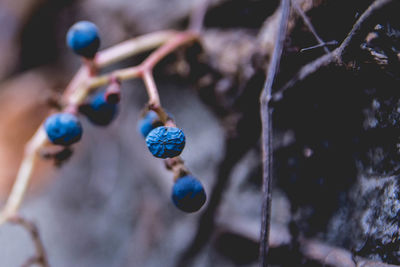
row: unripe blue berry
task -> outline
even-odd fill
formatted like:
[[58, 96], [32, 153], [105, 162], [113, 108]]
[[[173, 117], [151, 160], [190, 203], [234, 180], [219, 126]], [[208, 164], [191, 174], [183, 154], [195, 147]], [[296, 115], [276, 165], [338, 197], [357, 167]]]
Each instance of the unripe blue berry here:
[[89, 104], [82, 105], [78, 110], [83, 114], [94, 124], [100, 126], [105, 126], [111, 123], [111, 122], [115, 117], [117, 113], [118, 109], [118, 105], [113, 103], [106, 102], [106, 92], [100, 91], [90, 98]]
[[140, 133], [145, 137], [150, 133], [150, 131], [157, 127], [162, 125], [159, 119], [159, 117], [157, 113], [151, 110], [145, 114], [145, 116], [138, 121], [138, 125], [137, 128]]
[[178, 156], [182, 151], [185, 145], [185, 136], [182, 130], [175, 127], [171, 127], [161, 126], [154, 129], [147, 135], [146, 140], [146, 144], [153, 156], [160, 158], [172, 158]]
[[176, 207], [183, 211], [188, 213], [198, 211], [204, 204], [206, 200], [206, 194], [204, 189], [200, 181], [190, 175], [186, 175], [186, 176], [179, 178], [175, 183], [172, 190], [172, 200]]
[[68, 146], [80, 140], [82, 135], [82, 128], [81, 124], [79, 120], [75, 115], [68, 113], [57, 113], [48, 117], [44, 123], [44, 127], [48, 137], [51, 142], [58, 145]]
[[67, 45], [77, 54], [89, 58], [93, 58], [97, 51], [100, 45], [100, 40], [98, 31], [97, 27], [94, 23], [87, 21], [80, 21], [71, 26], [67, 33]]

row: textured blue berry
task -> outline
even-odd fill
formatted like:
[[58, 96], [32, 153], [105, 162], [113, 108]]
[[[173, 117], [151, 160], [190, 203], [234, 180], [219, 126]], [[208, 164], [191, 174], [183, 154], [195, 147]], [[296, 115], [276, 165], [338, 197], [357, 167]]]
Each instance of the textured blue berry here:
[[98, 30], [95, 24], [91, 22], [87, 21], [80, 21], [71, 26], [67, 33], [67, 44], [73, 51], [79, 55], [89, 58], [93, 58], [97, 51], [100, 45], [100, 40]]
[[50, 141], [55, 144], [66, 146], [70, 145], [80, 140], [82, 135], [82, 127], [78, 119], [75, 115], [68, 113], [59, 113], [51, 115], [47, 118], [44, 124], [44, 127]]
[[160, 121], [157, 113], [151, 110], [145, 114], [145, 116], [138, 121], [138, 130], [145, 138], [150, 132], [150, 131], [157, 127], [162, 125]]
[[146, 140], [146, 144], [153, 156], [160, 158], [170, 158], [178, 156], [182, 151], [185, 145], [185, 136], [182, 130], [174, 127], [169, 127], [161, 126], [154, 129], [147, 135]]
[[188, 213], [198, 211], [202, 207], [206, 200], [206, 194], [204, 189], [201, 183], [195, 178], [189, 175], [187, 175], [178, 179], [174, 185], [172, 191], [172, 200], [176, 207], [183, 211]]
[[111, 123], [111, 122], [115, 117], [117, 113], [118, 108], [118, 104], [108, 103], [106, 100], [105, 92], [101, 91], [92, 96], [88, 104], [82, 105], [78, 110], [83, 114], [94, 124], [101, 126], [105, 126]]

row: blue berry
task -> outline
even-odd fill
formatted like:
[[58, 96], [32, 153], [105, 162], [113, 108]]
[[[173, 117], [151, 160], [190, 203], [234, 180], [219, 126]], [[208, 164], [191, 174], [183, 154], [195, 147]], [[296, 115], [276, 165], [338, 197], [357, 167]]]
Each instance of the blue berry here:
[[202, 207], [206, 200], [206, 194], [204, 189], [201, 183], [195, 178], [189, 175], [187, 175], [178, 179], [174, 185], [172, 191], [172, 200], [176, 207], [183, 211], [188, 213], [198, 211]]
[[91, 22], [87, 21], [80, 21], [71, 26], [67, 33], [67, 45], [77, 54], [89, 58], [93, 58], [97, 51], [100, 45], [100, 40], [98, 32], [97, 26]]
[[138, 121], [138, 126], [137, 128], [140, 133], [145, 137], [150, 133], [150, 131], [157, 127], [162, 125], [162, 124], [159, 120], [158, 114], [155, 112], [151, 110], [145, 114], [145, 116]]
[[68, 146], [80, 140], [82, 135], [82, 127], [80, 122], [76, 116], [72, 114], [68, 113], [58, 113], [52, 115], [48, 117], [44, 123], [44, 127], [50, 141], [55, 144], [59, 145]]
[[83, 105], [79, 107], [79, 111], [83, 114], [94, 124], [101, 126], [105, 126], [111, 123], [111, 122], [115, 117], [117, 113], [118, 108], [117, 104], [107, 102], [106, 99], [105, 92], [102, 91], [95, 94], [90, 100], [88, 104]]
[[153, 156], [160, 158], [172, 158], [178, 156], [182, 151], [185, 145], [185, 136], [182, 130], [174, 127], [169, 127], [161, 126], [154, 129], [147, 135], [146, 140], [146, 144]]

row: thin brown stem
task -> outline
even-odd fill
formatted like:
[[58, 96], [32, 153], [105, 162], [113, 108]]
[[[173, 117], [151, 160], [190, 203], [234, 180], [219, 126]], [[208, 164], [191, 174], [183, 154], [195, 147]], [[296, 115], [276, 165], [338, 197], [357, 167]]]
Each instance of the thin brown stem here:
[[179, 33], [175, 36], [176, 37], [171, 39], [162, 46], [152, 53], [143, 63], [138, 66], [142, 71], [142, 77], [144, 81], [149, 98], [148, 104], [150, 109], [154, 110], [158, 114], [161, 121], [164, 125], [167, 122], [168, 116], [161, 106], [160, 100], [157, 88], [152, 73], [154, 66], [167, 55], [174, 51], [178, 47], [191, 42], [198, 39], [198, 35], [190, 31]]
[[131, 67], [114, 71], [110, 73], [95, 77], [89, 78], [84, 82], [82, 82], [79, 88], [72, 93], [68, 95], [66, 101], [69, 105], [73, 104], [78, 105], [83, 102], [90, 93], [97, 88], [101, 86], [106, 85], [111, 83], [113, 79], [118, 79], [119, 81], [123, 81], [141, 77], [143, 71], [141, 66], [134, 66], [136, 67]]
[[[149, 106], [155, 108], [159, 107], [161, 105], [158, 91], [155, 83], [154, 78], [151, 71], [145, 71], [143, 74], [143, 79], [145, 83], [147, 91], [149, 98]], [[165, 120], [162, 122], [165, 123]]]
[[[164, 34], [172, 38], [155, 51], [144, 61], [140, 65], [123, 69], [117, 70], [107, 74], [91, 78], [86, 77], [86, 81], [84, 80], [80, 82], [80, 89], [79, 87], [71, 93], [69, 91], [67, 103], [81, 103], [93, 89], [110, 83], [113, 78], [122, 81], [140, 77], [143, 77], [145, 84], [149, 83], [151, 89], [147, 88], [150, 97], [149, 103], [159, 105], [159, 99], [157, 90], [155, 86], [154, 80], [150, 74], [155, 65], [165, 57], [180, 46], [191, 42], [197, 39], [198, 35], [190, 31], [186, 32], [176, 33], [172, 36]], [[152, 38], [157, 44], [165, 35], [159, 36], [150, 36], [149, 39], [141, 39], [141, 45], [132, 42], [120, 46], [124, 53], [118, 52], [118, 46], [114, 47], [99, 54], [96, 60], [100, 66], [105, 66], [113, 62], [111, 54], [119, 58], [132, 54], [127, 51], [128, 44], [137, 51], [144, 49], [144, 45], [149, 43]], [[79, 86], [78, 82], [73, 80], [75, 86]], [[79, 70], [78, 74], [83, 76]]]
[[165, 124], [167, 120], [167, 116], [165, 112], [163, 110], [161, 106], [158, 90], [155, 83], [153, 75], [151, 71], [152, 70], [147, 70], [143, 72], [143, 78], [149, 98], [149, 103], [148, 101], [149, 108], [157, 112], [162, 123]]
[[271, 189], [273, 172], [272, 167], [273, 162], [272, 141], [272, 110], [269, 106], [269, 102], [276, 73], [279, 68], [280, 59], [283, 51], [284, 41], [286, 37], [287, 27], [290, 10], [290, 0], [281, 0], [281, 17], [278, 31], [271, 60], [269, 64], [266, 81], [260, 98], [261, 106], [262, 131], [263, 169], [262, 203], [261, 233], [260, 234], [260, 266], [264, 267], [268, 267], [268, 260], [267, 256], [269, 247], [268, 245], [270, 224], [271, 202]]
[[186, 31], [188, 32], [177, 33], [175, 37], [171, 39], [162, 46], [152, 53], [141, 65], [146, 70], [152, 69], [158, 62], [173, 51], [178, 47], [188, 43], [197, 39], [198, 39], [198, 35], [195, 33], [190, 31]]
[[24, 265], [22, 265], [27, 267], [30, 266], [34, 264], [38, 264], [42, 266], [43, 267], [49, 267], [48, 259], [47, 258], [45, 249], [38, 230], [37, 226], [32, 222], [20, 216], [14, 216], [10, 218], [11, 223], [17, 224], [21, 226], [29, 233], [32, 240], [34, 244], [36, 252], [36, 255], [28, 259]]
[[82, 57], [82, 63], [85, 68], [86, 68], [89, 75], [89, 77], [93, 77], [97, 75], [98, 71], [98, 68], [96, 64], [94, 59], [92, 58], [88, 58]]
[[163, 44], [169, 40], [176, 38], [178, 32], [170, 30], [166, 30], [152, 33], [144, 35], [125, 41], [114, 46], [104, 50], [96, 56], [95, 60], [97, 68], [102, 68], [107, 66], [138, 54], [158, 47]]
[[[156, 48], [175, 36], [178, 32], [167, 30], [169, 31], [161, 31], [148, 34], [137, 37], [120, 43], [116, 45], [98, 52], [94, 59], [96, 68], [100, 69], [122, 60], [143, 52]], [[72, 94], [81, 87], [81, 84], [85, 82], [90, 76], [89, 70], [86, 66], [82, 66], [67, 87], [63, 95], [65, 99], [68, 99], [71, 94]], [[67, 100], [64, 102], [68, 102]]]
[[15, 216], [22, 202], [24, 196], [26, 192], [29, 185], [30, 178], [33, 172], [34, 166], [38, 156], [38, 148], [47, 143], [47, 137], [42, 127], [40, 127], [35, 134], [31, 141], [26, 145], [25, 154], [17, 175], [17, 177], [10, 194], [7, 200], [5, 207], [2, 212], [0, 218], [0, 225], [5, 222], [9, 218]]

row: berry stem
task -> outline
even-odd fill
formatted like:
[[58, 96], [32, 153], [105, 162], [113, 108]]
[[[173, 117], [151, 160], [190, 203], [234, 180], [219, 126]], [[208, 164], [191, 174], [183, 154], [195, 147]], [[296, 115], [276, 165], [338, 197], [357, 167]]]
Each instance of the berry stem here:
[[164, 124], [168, 121], [168, 116], [161, 106], [159, 95], [152, 73], [154, 66], [167, 55], [174, 51], [178, 47], [198, 39], [198, 35], [191, 31], [185, 31], [187, 32], [177, 33], [175, 37], [176, 38], [172, 38], [162, 46], [155, 51], [145, 60], [139, 66], [142, 70], [142, 77], [144, 81], [149, 98], [149, 108], [153, 110], [158, 114], [161, 121]]
[[[151, 71], [144, 71], [143, 75], [143, 79], [146, 86], [146, 88], [149, 98], [149, 105], [150, 109], [156, 110], [158, 108], [157, 107], [161, 106], [159, 95], [154, 79], [154, 78]], [[165, 123], [165, 120], [162, 120], [163, 123]]]
[[78, 114], [78, 106], [73, 104], [69, 104], [71, 105], [66, 106], [64, 109], [65, 112], [76, 115]]
[[77, 105], [83, 102], [90, 93], [95, 89], [101, 86], [106, 85], [111, 83], [112, 79], [118, 79], [119, 81], [128, 80], [140, 77], [142, 72], [142, 68], [138, 66], [134, 67], [131, 67], [114, 71], [108, 74], [103, 75], [90, 78], [80, 84], [74, 92], [68, 95], [65, 102], [68, 103], [73, 103]]
[[179, 178], [180, 178], [186, 175], [188, 175], [190, 174], [189, 170], [185, 167], [184, 162], [181, 157], [177, 156], [179, 157], [169, 158], [165, 159], [165, 163], [168, 169], [170, 169], [173, 173], [174, 174], [173, 179], [175, 183]]
[[98, 53], [95, 58], [96, 66], [102, 68], [125, 59], [146, 51], [156, 48], [173, 38], [178, 34], [176, 31], [168, 30], [164, 30], [166, 31], [161, 31], [147, 34], [122, 42], [114, 46], [104, 50]]
[[110, 85], [107, 87], [105, 96], [106, 100], [106, 102], [113, 104], [115, 104], [119, 103], [121, 96], [121, 84], [119, 80], [115, 77], [113, 75], [110, 80]]
[[7, 200], [5, 207], [0, 215], [0, 225], [2, 224], [10, 218], [16, 216], [25, 194], [32, 174], [37, 157], [39, 148], [48, 143], [47, 136], [42, 126], [40, 127], [27, 145], [25, 151], [23, 160], [18, 171], [16, 180], [14, 184], [11, 192]]
[[149, 98], [149, 102], [148, 103], [149, 109], [153, 110], [158, 114], [160, 121], [164, 124], [168, 121], [168, 116], [161, 106], [159, 95], [154, 79], [154, 78], [151, 71], [145, 71], [143, 74], [143, 78]]
[[[198, 39], [198, 35], [193, 32], [189, 31], [177, 33], [167, 31], [170, 35], [166, 34], [159, 36], [149, 36], [149, 39], [139, 39], [139, 43], [127, 43], [136, 48], [135, 52], [148, 50], [143, 47], [151, 41], [160, 42], [162, 38], [167, 36], [171, 38], [163, 45], [155, 51], [146, 59], [140, 65], [114, 71], [110, 73], [89, 79], [87, 75], [86, 76], [79, 71], [77, 75], [82, 75], [82, 80], [73, 80], [71, 86], [76, 86], [76, 90], [70, 89], [70, 86], [67, 87], [67, 91], [66, 98], [70, 98], [64, 102], [71, 103], [81, 103], [93, 89], [110, 83], [113, 77], [121, 81], [128, 80], [140, 77], [144, 79], [148, 92], [150, 100], [149, 101], [150, 107], [155, 100], [155, 104], [160, 104], [159, 103], [158, 91], [155, 86], [154, 79], [151, 73], [156, 64], [178, 47]], [[99, 52], [96, 58], [96, 63], [100, 68], [115, 62], [108, 57], [113, 54], [118, 58], [125, 59], [125, 56], [130, 55], [127, 50], [122, 53], [117, 53], [115, 49], [119, 46], [115, 46], [115, 47]], [[157, 105], [155, 110], [161, 117], [168, 117], [161, 114], [162, 112], [157, 112]], [[126, 49], [127, 44], [121, 46], [121, 49]], [[149, 82], [150, 90], [147, 86]], [[152, 47], [147, 46], [150, 50]]]
[[92, 58], [88, 58], [82, 57], [82, 60], [83, 66], [87, 68], [87, 72], [90, 77], [92, 77], [96, 76], [98, 71], [98, 67], [97, 67], [94, 59]]
[[[95, 57], [94, 61], [96, 68], [100, 69], [135, 55], [158, 47], [166, 42], [170, 39], [174, 37], [177, 33], [176, 31], [166, 30], [165, 31], [161, 31], [147, 34], [122, 42], [114, 46], [98, 52]], [[64, 94], [65, 99], [68, 99], [71, 94], [77, 90], [79, 90], [78, 87], [87, 80], [90, 76], [89, 70], [86, 66], [82, 66], [67, 87]], [[106, 84], [106, 82], [104, 82], [97, 86], [100, 86]]]
[[[161, 106], [157, 89], [152, 74], [152, 70], [157, 63], [170, 53], [180, 46], [191, 42], [199, 38], [196, 34], [190, 31], [183, 32], [167, 31], [162, 31], [145, 35], [123, 42], [115, 46], [102, 51], [98, 52], [93, 62], [97, 70], [134, 55], [157, 47], [161, 45], [161, 47], [155, 51], [144, 61], [140, 65], [114, 71], [105, 75], [90, 77], [90, 70], [83, 65], [68, 85], [63, 95], [62, 99], [64, 110], [72, 106], [78, 106], [83, 103], [90, 92], [96, 88], [110, 83], [114, 79], [121, 81], [136, 78], [143, 78], [149, 95], [149, 103], [153, 104], [151, 108], [156, 111], [163, 123], [167, 122], [168, 116]], [[40, 149], [49, 142], [47, 136], [41, 125], [34, 135], [27, 144], [25, 153], [18, 171], [17, 176], [4, 208], [0, 216], [0, 225], [8, 221], [13, 217], [18, 215], [18, 211], [22, 202], [29, 184]], [[183, 160], [179, 165], [182, 165], [178, 168], [184, 170]]]
[[34, 244], [36, 252], [36, 255], [28, 259], [28, 261], [23, 265], [21, 266], [31, 266], [35, 264], [41, 265], [43, 267], [48, 267], [50, 266], [47, 258], [45, 249], [37, 227], [34, 223], [22, 217], [18, 216], [12, 216], [14, 217], [10, 218], [10, 222], [19, 225], [27, 230]]
[[173, 51], [178, 47], [198, 39], [198, 35], [195, 33], [190, 31], [186, 31], [186, 32], [177, 33], [175, 37], [168, 40], [164, 45], [159, 48], [154, 52], [141, 64], [146, 72], [146, 70], [148, 70], [153, 69], [156, 64], [167, 55], [171, 53]]

